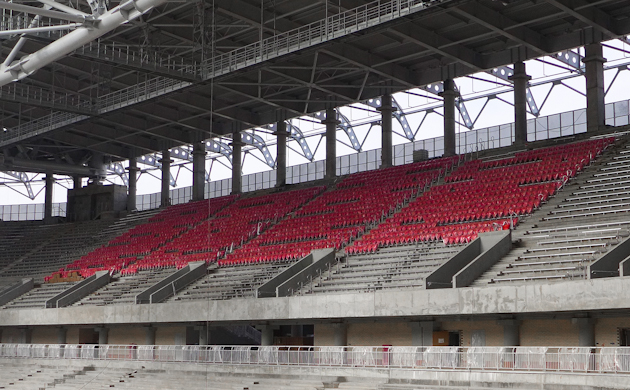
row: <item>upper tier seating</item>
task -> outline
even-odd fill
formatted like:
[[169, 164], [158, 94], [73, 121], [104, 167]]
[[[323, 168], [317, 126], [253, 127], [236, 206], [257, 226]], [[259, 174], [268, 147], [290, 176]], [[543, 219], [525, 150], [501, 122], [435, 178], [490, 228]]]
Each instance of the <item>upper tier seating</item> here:
[[138, 263], [153, 262], [163, 263], [165, 259], [180, 259], [186, 264], [187, 262], [202, 259], [208, 259], [213, 260], [238, 246], [242, 245], [245, 240], [262, 233], [272, 225], [322, 192], [325, 187], [314, 187], [305, 189], [270, 194], [261, 196], [244, 198], [239, 200], [220, 212], [213, 218], [206, 222], [197, 226], [153, 253]]
[[[521, 283], [585, 278], [590, 264], [630, 234], [630, 220], [628, 220], [630, 188], [623, 183], [630, 168], [630, 147], [626, 146], [617, 153], [613, 150], [590, 167], [574, 182], [565, 186], [562, 196], [558, 196], [556, 201], [545, 205], [542, 216], [535, 219], [524, 234], [517, 237], [522, 243], [476, 281], [474, 285], [483, 285], [489, 283]], [[606, 274], [602, 276], [614, 276], [614, 274]]]
[[308, 204], [289, 218], [274, 226], [262, 235], [257, 237], [219, 263], [225, 265], [264, 261], [278, 261], [300, 258], [307, 255], [311, 250], [332, 247], [339, 249], [364, 232], [368, 224], [376, 223], [433, 182], [459, 161], [459, 157], [432, 160], [401, 166], [349, 175], [333, 188]]
[[606, 139], [517, 153], [512, 157], [484, 161], [476, 160], [467, 162], [444, 179], [444, 184], [434, 186], [400, 211], [345, 249], [347, 260], [302, 289], [301, 293], [320, 293], [350, 291], [372, 291], [386, 288], [423, 287], [425, 277], [460, 250], [457, 246], [449, 250], [451, 246], [469, 242], [482, 232], [514, 227], [523, 216], [530, 214], [551, 196], [564, 181], [578, 172], [614, 140]]
[[374, 252], [381, 246], [422, 241], [443, 240], [445, 244], [469, 242], [479, 233], [518, 223], [518, 216], [530, 214], [551, 196], [563, 182], [572, 177], [614, 141], [610, 138], [576, 143], [516, 153], [514, 157], [491, 161], [473, 160], [467, 162], [445, 179], [445, 184], [433, 187], [387, 221], [379, 226], [347, 249], [347, 253]]
[[[228, 196], [207, 201], [193, 202], [168, 207], [150, 218], [144, 223], [136, 226], [111, 240], [106, 244], [83, 256], [57, 272], [62, 276], [77, 270], [84, 277], [88, 277], [101, 270], [108, 270], [112, 272], [120, 271], [129, 265], [137, 262], [139, 256], [145, 256], [187, 230], [192, 226], [196, 225], [235, 200], [235, 196]], [[176, 259], [168, 262], [164, 261], [160, 266], [176, 266]], [[136, 266], [135, 271], [143, 265], [153, 267], [152, 263], [146, 263]]]

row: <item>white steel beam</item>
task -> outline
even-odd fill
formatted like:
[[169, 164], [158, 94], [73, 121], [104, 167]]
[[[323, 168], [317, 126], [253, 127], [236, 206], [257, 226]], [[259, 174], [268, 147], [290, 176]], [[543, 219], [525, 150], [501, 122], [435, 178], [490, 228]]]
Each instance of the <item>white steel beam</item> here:
[[[138, 17], [153, 8], [166, 2], [168, 0], [128, 0], [97, 18], [88, 26], [81, 26], [74, 31], [60, 38], [43, 48], [18, 60], [14, 63], [7, 66], [0, 66], [0, 86], [25, 78], [39, 69], [61, 58], [84, 45], [96, 39], [133, 19]], [[2, 5], [11, 4], [3, 1]]]

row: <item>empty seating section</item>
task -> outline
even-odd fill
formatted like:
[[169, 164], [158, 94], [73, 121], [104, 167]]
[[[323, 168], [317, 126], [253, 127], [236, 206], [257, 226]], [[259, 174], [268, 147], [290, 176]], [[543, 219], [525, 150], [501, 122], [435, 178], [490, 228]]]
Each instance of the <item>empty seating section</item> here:
[[[135, 274], [138, 270], [171, 267], [183, 268], [189, 261], [202, 260], [206, 261], [214, 260], [204, 247], [194, 247], [188, 238], [190, 233], [194, 231], [199, 232], [207, 231], [207, 219], [215, 215], [236, 200], [239, 196], [232, 195], [216, 198], [207, 201], [193, 202], [171, 207], [167, 211], [179, 206], [179, 210], [175, 210], [160, 216], [160, 221], [177, 221], [174, 227], [183, 226], [179, 233], [162, 242], [149, 253], [124, 269], [122, 274]], [[188, 256], [196, 250], [203, 252], [193, 256]], [[207, 243], [207, 235], [200, 237], [203, 242]]]
[[71, 287], [75, 283], [69, 282], [62, 282], [64, 283], [43, 284], [40, 288], [36, 288], [8, 303], [1, 308], [5, 309], [10, 309], [45, 308], [45, 302], [58, 294]]
[[477, 285], [492, 283], [522, 283], [546, 280], [582, 279], [586, 277], [588, 266], [612, 247], [630, 235], [630, 222], [627, 217], [630, 210], [627, 199], [630, 189], [624, 185], [619, 185], [624, 179], [630, 166], [630, 147], [625, 146], [619, 153], [609, 154], [587, 169], [577, 181], [567, 186], [557, 202], [552, 202], [540, 211], [546, 211], [520, 238], [521, 246], [510, 253], [476, 282]]
[[469, 242], [481, 232], [490, 231], [497, 227], [502, 228], [518, 223], [518, 216], [530, 214], [552, 195], [563, 182], [577, 173], [614, 140], [606, 138], [516, 153], [514, 157], [491, 161], [473, 160], [465, 163], [446, 178], [444, 184], [433, 187], [387, 221], [379, 226], [347, 249], [347, 253], [374, 252], [381, 246], [415, 242], [441, 240], [446, 244]]
[[460, 157], [454, 157], [421, 162], [408, 165], [354, 174], [345, 178], [332, 189], [308, 204], [289, 218], [277, 224], [220, 262], [222, 266], [236, 263], [266, 261], [277, 261], [300, 258], [308, 254], [311, 250], [329, 247], [340, 248], [364, 232], [368, 224], [377, 223], [383, 217], [442, 175], [458, 161]]
[[74, 303], [73, 306], [99, 306], [113, 304], [135, 304], [135, 296], [152, 285], [165, 278], [173, 272], [173, 269], [167, 268], [162, 269], [150, 269], [137, 271], [134, 275], [126, 276], [121, 277], [93, 293]]
[[457, 245], [445, 246], [437, 242], [419, 243], [408, 245], [381, 248], [376, 254], [369, 254], [365, 253], [347, 257], [346, 261], [338, 264], [322, 274], [318, 275], [310, 286], [302, 289], [301, 293], [363, 292], [394, 288], [422, 288], [424, 284], [424, 278], [438, 266], [459, 252], [461, 247]]
[[[144, 261], [139, 261], [139, 257], [146, 256], [169, 240], [171, 240], [217, 211], [233, 200], [232, 196], [205, 201], [188, 203], [172, 206], [151, 217], [144, 223], [136, 226], [111, 240], [106, 244], [87, 254], [62, 268], [56, 273], [62, 276], [78, 271], [82, 277], [88, 277], [100, 270], [121, 271], [133, 264], [132, 273], [144, 267], [155, 267], [155, 264]], [[164, 260], [159, 266], [175, 266], [176, 260], [168, 261]]]
[[273, 263], [248, 263], [237, 266], [225, 266], [217, 269], [211, 270], [207, 276], [192, 284], [175, 296], [170, 298], [171, 301], [181, 301], [206, 299], [215, 300], [219, 300], [239, 298], [251, 298], [255, 297], [254, 289], [270, 279], [285, 268], [286, 264], [279, 262]]
[[[84, 346], [76, 353], [85, 360], [85, 365], [62, 365], [45, 362], [38, 364], [33, 361], [21, 359], [20, 363], [12, 362], [3, 362], [3, 368], [0, 377], [0, 389], [31, 390], [38, 389], [75, 390], [86, 389], [93, 390], [110, 389], [149, 390], [178, 390], [184, 387], [190, 390], [232, 390], [239, 389], [278, 390], [322, 390], [333, 386], [333, 382], [327, 382], [326, 387], [322, 380], [304, 379], [296, 375], [283, 378], [260, 375], [253, 376], [236, 374], [222, 375], [215, 372], [206, 372], [193, 368], [185, 369], [144, 367], [120, 367], [115, 365], [95, 364], [94, 360], [86, 358], [91, 355], [98, 359], [100, 349], [89, 349]], [[184, 351], [180, 345], [174, 352], [188, 361], [194, 361], [195, 355], [190, 351]], [[377, 389], [377, 385], [366, 387], [345, 387], [356, 390]], [[138, 350], [136, 356], [147, 352]], [[400, 389], [409, 390], [411, 386]]]
[[201, 224], [149, 256], [149, 259], [162, 256], [171, 256], [182, 259], [186, 262], [203, 258], [214, 260], [223, 255], [228, 251], [240, 246], [247, 240], [256, 235], [264, 232], [267, 228], [322, 192], [324, 187], [311, 188], [270, 194], [240, 199], [220, 212], [206, 223]]

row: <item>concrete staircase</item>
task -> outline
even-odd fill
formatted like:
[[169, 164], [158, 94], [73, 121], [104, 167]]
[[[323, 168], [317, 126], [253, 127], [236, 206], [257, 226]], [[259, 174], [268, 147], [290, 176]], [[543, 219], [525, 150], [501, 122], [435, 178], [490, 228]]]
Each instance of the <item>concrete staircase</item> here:
[[[521, 283], [582, 279], [586, 278], [587, 266], [593, 262], [630, 234], [630, 222], [627, 217], [630, 210], [630, 147], [625, 140], [620, 140], [561, 189], [557, 194], [522, 223], [514, 233], [515, 247], [509, 254], [491, 268], [472, 285], [479, 286], [490, 284]], [[625, 177], [629, 177], [627, 188], [623, 183]]]

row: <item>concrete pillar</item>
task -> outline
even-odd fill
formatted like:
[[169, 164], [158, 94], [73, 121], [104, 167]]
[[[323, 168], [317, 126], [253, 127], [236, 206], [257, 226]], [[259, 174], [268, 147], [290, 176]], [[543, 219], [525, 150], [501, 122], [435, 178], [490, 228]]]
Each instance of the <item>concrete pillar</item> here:
[[572, 323], [578, 327], [579, 337], [579, 346], [585, 346], [583, 347], [591, 346], [595, 347], [595, 319], [589, 318], [572, 318]]
[[286, 183], [286, 173], [287, 163], [286, 159], [287, 151], [287, 135], [288, 137], [286, 122], [280, 120], [277, 124], [276, 134], [277, 138], [277, 152], [276, 167], [277, 171], [276, 176], [277, 176], [276, 185], [278, 187], [284, 186]]
[[53, 194], [54, 180], [53, 174], [49, 172], [45, 177], [45, 193], [44, 216], [44, 223], [52, 223]]
[[455, 127], [456, 122], [455, 119], [455, 99], [457, 95], [454, 82], [451, 78], [444, 81], [444, 92], [442, 92], [444, 108], [444, 156], [453, 156], [456, 154]]
[[412, 336], [412, 346], [428, 347], [433, 345], [433, 332], [435, 328], [436, 324], [434, 321], [422, 321], [418, 322], [411, 322]]
[[82, 177], [80, 176], [73, 176], [73, 189], [77, 189], [82, 188]]
[[170, 150], [166, 149], [162, 151], [162, 157], [160, 161], [162, 165], [161, 169], [162, 173], [161, 182], [161, 207], [166, 207], [170, 205], [170, 167], [171, 161], [170, 154]]
[[520, 61], [514, 64], [514, 74], [509, 78], [513, 81], [514, 89], [514, 99], [515, 121], [515, 138], [514, 143], [518, 145], [524, 145], [527, 141], [527, 95], [526, 97], [528, 81], [532, 78], [527, 75], [524, 62]]
[[145, 332], [145, 345], [155, 345], [156, 343], [156, 332], [157, 328], [150, 326], [144, 328]]
[[104, 344], [108, 344], [108, 337], [109, 329], [105, 327], [98, 327], [100, 328], [95, 328], [95, 331], [98, 332], [99, 336], [99, 342], [97, 343], [104, 345]]
[[57, 334], [58, 344], [67, 344], [67, 328], [61, 327], [59, 328], [57, 328]]
[[503, 327], [503, 333], [504, 339], [503, 346], [520, 346], [520, 321], [511, 319], [497, 321], [499, 322], [497, 323]]
[[193, 175], [192, 198], [193, 201], [199, 201], [205, 199], [205, 173], [206, 151], [205, 144], [200, 142], [193, 144]]
[[209, 328], [206, 326], [200, 326], [199, 328], [198, 326], [199, 334], [199, 345], [209, 345]]
[[346, 346], [347, 344], [347, 324], [340, 323], [337, 323], [333, 324], [334, 333], [333, 338], [333, 345], [336, 346]]
[[330, 179], [336, 177], [336, 133], [338, 122], [335, 109], [326, 109], [326, 119], [321, 122], [326, 125], [326, 173], [325, 177]]
[[603, 56], [603, 52], [601, 43], [594, 43], [585, 46], [585, 56], [583, 60], [585, 68], [587, 103], [587, 132], [596, 131], [605, 126], [605, 100], [604, 77], [604, 64], [606, 60]]
[[381, 106], [379, 109], [381, 112], [382, 145], [381, 160], [381, 168], [391, 167], [393, 165], [392, 136], [392, 114], [395, 110], [392, 104], [392, 99], [391, 95], [387, 94], [382, 96], [381, 101]]
[[32, 329], [28, 328], [22, 328], [20, 334], [20, 343], [23, 344], [31, 344]]
[[137, 166], [137, 162], [135, 158], [131, 158], [129, 161], [128, 174], [128, 183], [127, 210], [129, 213], [137, 208], [136, 202], [137, 192], [137, 173], [139, 170]]
[[274, 337], [274, 331], [275, 327], [270, 325], [263, 325], [255, 327], [261, 331], [261, 345], [264, 346], [268, 346], [273, 345]]
[[242, 166], [241, 151], [242, 145], [241, 136], [240, 132], [233, 133], [232, 149], [232, 194], [240, 194], [242, 191]]

